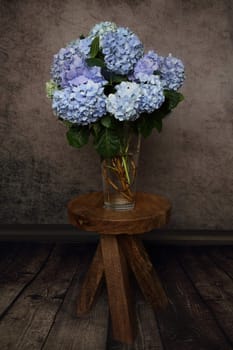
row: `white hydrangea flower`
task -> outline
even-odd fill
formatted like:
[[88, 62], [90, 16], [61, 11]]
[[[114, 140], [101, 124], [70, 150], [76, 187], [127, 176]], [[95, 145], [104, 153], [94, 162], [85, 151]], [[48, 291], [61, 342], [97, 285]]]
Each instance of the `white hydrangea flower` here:
[[107, 99], [106, 108], [109, 113], [113, 114], [115, 118], [121, 121], [128, 120], [132, 121], [137, 119], [139, 116], [138, 109], [139, 111], [139, 106], [141, 95], [141, 90], [139, 84], [132, 82], [122, 82], [116, 86], [117, 90], [115, 94], [110, 94]]

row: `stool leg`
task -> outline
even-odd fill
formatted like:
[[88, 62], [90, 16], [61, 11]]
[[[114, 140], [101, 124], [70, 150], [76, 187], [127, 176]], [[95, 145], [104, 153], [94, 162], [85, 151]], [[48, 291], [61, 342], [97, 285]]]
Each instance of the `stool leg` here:
[[100, 288], [104, 275], [104, 271], [103, 262], [100, 244], [99, 244], [88, 271], [86, 275], [79, 295], [77, 307], [77, 315], [80, 316], [90, 311], [91, 308], [95, 300], [97, 294]]
[[116, 340], [126, 343], [131, 344], [133, 343], [134, 335], [134, 324], [135, 320], [133, 312], [132, 299], [128, 275], [128, 270], [125, 258], [119, 246], [117, 238], [115, 235], [101, 235], [101, 244], [104, 268], [108, 293], [108, 298], [111, 316], [112, 319], [113, 335]]
[[165, 307], [168, 302], [167, 297], [162, 286], [158, 276], [141, 241], [140, 239], [129, 236], [124, 236], [119, 239], [119, 243], [123, 248], [128, 262], [135, 276], [139, 286], [145, 298], [154, 308], [159, 307]]

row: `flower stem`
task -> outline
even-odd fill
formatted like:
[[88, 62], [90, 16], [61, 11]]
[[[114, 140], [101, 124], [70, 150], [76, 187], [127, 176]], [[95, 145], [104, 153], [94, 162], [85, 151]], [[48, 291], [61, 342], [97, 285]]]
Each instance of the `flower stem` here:
[[129, 174], [128, 169], [126, 158], [125, 156], [122, 156], [122, 159], [125, 172], [128, 184], [130, 185], [130, 183], [131, 183]]

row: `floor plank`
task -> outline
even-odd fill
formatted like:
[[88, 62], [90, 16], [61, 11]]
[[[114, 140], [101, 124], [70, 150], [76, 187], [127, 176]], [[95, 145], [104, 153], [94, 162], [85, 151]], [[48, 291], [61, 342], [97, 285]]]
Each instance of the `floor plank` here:
[[233, 248], [231, 247], [226, 247], [218, 248], [214, 247], [209, 250], [208, 256], [210, 256], [213, 262], [227, 274], [232, 280], [233, 278]]
[[46, 264], [35, 280], [25, 289], [18, 299], [3, 318], [0, 323], [0, 350], [12, 349], [31, 350], [40, 349], [48, 333], [61, 304], [62, 304], [64, 296], [78, 266], [78, 248], [70, 246], [56, 246]]
[[217, 321], [219, 326], [222, 330], [233, 347], [233, 281], [226, 273], [217, 267], [207, 255], [206, 250], [200, 249], [195, 249], [195, 253], [190, 250], [187, 252], [183, 252], [178, 256], [184, 269], [192, 281], [195, 287], [208, 307], [209, 307]]
[[[59, 350], [71, 349], [78, 350], [104, 350], [106, 346], [107, 332], [108, 328], [109, 312], [106, 291], [106, 287], [101, 290], [96, 302], [89, 313], [85, 316], [77, 317], [76, 310], [77, 300], [80, 288], [80, 274], [78, 271], [66, 296], [63, 304], [55, 320], [54, 324], [43, 348], [43, 350], [50, 350], [54, 349]], [[82, 275], [88, 269], [86, 265]], [[85, 260], [83, 264], [87, 265], [87, 260]]]
[[196, 248], [158, 247], [149, 244], [149, 253], [169, 300], [169, 306], [164, 310], [154, 312], [146, 302], [134, 280], [129, 280], [135, 296], [137, 332], [133, 347], [113, 340], [110, 322], [106, 286], [101, 290], [96, 303], [87, 315], [80, 317], [76, 317], [76, 306], [81, 284], [95, 250], [95, 245], [86, 245], [78, 246], [67, 244], [57, 246], [50, 252], [51, 245], [33, 244], [27, 243], [13, 244], [5, 243], [0, 245], [0, 308], [2, 315], [0, 322], [0, 350], [64, 350], [68, 349], [82, 350], [233, 350], [233, 249], [229, 247], [208, 247]]
[[37, 244], [26, 244], [24, 245], [14, 246], [12, 250], [11, 248], [8, 255], [6, 255], [4, 260], [0, 262], [0, 296], [1, 294], [0, 303], [0, 319], [22, 291], [35, 277], [44, 263], [47, 259], [51, 251], [51, 245]]
[[163, 350], [162, 343], [157, 323], [154, 312], [151, 306], [141, 298], [138, 302], [136, 306], [137, 313], [138, 329], [138, 333], [135, 342], [135, 350]]
[[160, 332], [165, 350], [213, 350], [222, 349], [227, 350], [231, 349], [231, 347], [212, 316], [212, 315], [194, 288], [181, 267], [171, 249], [164, 248], [157, 252], [157, 258], [155, 250], [153, 259], [168, 297], [169, 301], [169, 305], [167, 309], [155, 312], [159, 326]]

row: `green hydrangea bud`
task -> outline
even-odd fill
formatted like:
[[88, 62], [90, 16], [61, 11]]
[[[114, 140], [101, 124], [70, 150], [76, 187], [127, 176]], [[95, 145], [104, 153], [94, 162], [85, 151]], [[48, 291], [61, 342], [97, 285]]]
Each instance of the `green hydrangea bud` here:
[[53, 80], [49, 80], [51, 81], [46, 82], [46, 94], [48, 98], [52, 99], [53, 97], [54, 92], [57, 90], [58, 90], [58, 86]]

